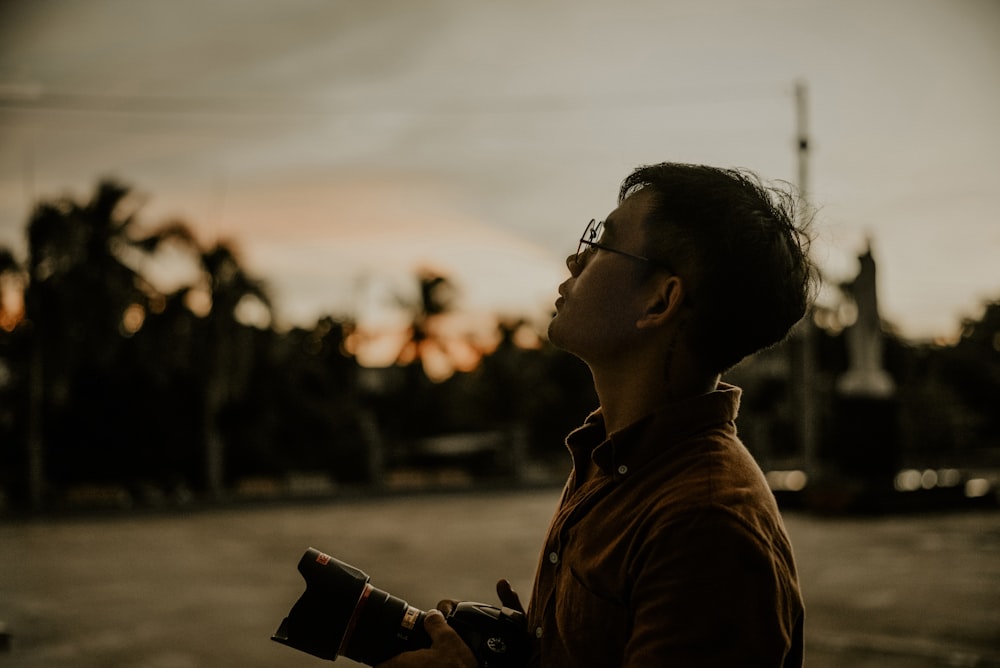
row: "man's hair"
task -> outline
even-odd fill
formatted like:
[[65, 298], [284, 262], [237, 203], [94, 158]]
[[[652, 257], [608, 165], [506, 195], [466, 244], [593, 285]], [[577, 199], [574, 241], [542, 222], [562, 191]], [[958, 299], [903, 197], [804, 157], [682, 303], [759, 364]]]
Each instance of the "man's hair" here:
[[620, 186], [619, 203], [640, 189], [653, 192], [652, 208], [644, 223], [648, 255], [669, 264], [681, 278], [693, 313], [691, 338], [695, 353], [706, 366], [720, 374], [747, 356], [781, 341], [806, 312], [815, 290], [815, 271], [809, 256], [810, 238], [807, 231], [810, 221], [796, 219], [797, 198], [791, 186], [765, 185], [756, 174], [746, 170], [673, 163], [639, 166]]

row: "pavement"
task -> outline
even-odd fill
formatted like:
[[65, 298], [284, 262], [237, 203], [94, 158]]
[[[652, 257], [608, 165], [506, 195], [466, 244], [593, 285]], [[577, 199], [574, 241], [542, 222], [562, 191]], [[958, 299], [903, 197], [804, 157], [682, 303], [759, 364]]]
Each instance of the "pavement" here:
[[[399, 495], [166, 512], [118, 512], [76, 517], [0, 521], [0, 625], [9, 641], [0, 645], [0, 668], [49, 668], [54, 666], [159, 668], [320, 666], [326, 662], [270, 641], [270, 636], [305, 586], [295, 567], [304, 550], [311, 545], [369, 573], [374, 585], [424, 609], [447, 597], [495, 603], [494, 582], [504, 576], [521, 592], [528, 592], [542, 539], [560, 490], [558, 489]], [[1000, 510], [977, 510], [870, 517], [823, 517], [787, 510], [786, 521], [796, 551], [807, 608], [807, 667], [920, 668], [936, 666], [1000, 667]], [[341, 658], [336, 665], [357, 665]]]

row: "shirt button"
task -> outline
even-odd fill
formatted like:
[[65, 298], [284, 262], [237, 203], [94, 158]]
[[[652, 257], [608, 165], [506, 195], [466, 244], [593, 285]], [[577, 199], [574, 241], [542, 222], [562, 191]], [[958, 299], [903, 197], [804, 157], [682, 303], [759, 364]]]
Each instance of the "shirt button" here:
[[628, 467], [625, 465], [620, 465], [617, 470], [620, 475], [625, 475], [628, 471]]
[[543, 635], [543, 630], [541, 626], [540, 626], [535, 629], [535, 633], [534, 634], [536, 638], [540, 639]]
[[557, 564], [559, 560], [559, 556], [556, 552], [552, 551], [554, 552], [550, 552], [548, 556], [550, 563], [555, 564]]

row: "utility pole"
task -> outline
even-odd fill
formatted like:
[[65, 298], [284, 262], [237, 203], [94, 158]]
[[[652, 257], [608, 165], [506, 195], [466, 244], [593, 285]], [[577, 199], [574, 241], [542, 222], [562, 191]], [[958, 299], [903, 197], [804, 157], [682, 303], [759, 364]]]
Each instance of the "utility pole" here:
[[808, 126], [808, 104], [806, 84], [801, 80], [796, 82], [795, 87], [796, 113], [796, 126], [798, 157], [798, 187], [800, 196], [804, 202], [808, 203], [808, 159], [809, 149]]
[[[816, 327], [813, 321], [812, 309], [810, 307], [799, 325], [801, 339], [799, 367], [800, 375], [800, 387], [796, 393], [799, 398], [799, 433], [801, 442], [804, 469], [808, 477], [814, 480], [820, 473], [819, 441], [817, 433], [818, 416], [817, 405], [816, 362]], [[805, 82], [799, 80], [795, 85], [796, 116], [797, 126], [798, 187], [803, 213], [809, 216], [809, 184], [808, 180], [809, 152], [807, 89]]]

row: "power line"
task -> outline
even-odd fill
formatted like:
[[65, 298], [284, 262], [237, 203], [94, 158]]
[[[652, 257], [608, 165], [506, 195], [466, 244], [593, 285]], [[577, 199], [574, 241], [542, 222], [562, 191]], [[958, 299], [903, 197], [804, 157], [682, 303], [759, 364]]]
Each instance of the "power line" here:
[[348, 101], [296, 96], [210, 95], [167, 95], [59, 92], [55, 91], [24, 94], [0, 93], [0, 111], [9, 111], [186, 117], [212, 117], [235, 118], [330, 117], [364, 115], [393, 115], [448, 116], [615, 112], [701, 105], [776, 101], [787, 96], [788, 92], [771, 85], [719, 89], [699, 88], [677, 89], [669, 93], [650, 91], [625, 93], [612, 91], [587, 98], [562, 95], [506, 95], [435, 98], [410, 98], [403, 102], [380, 99]]

